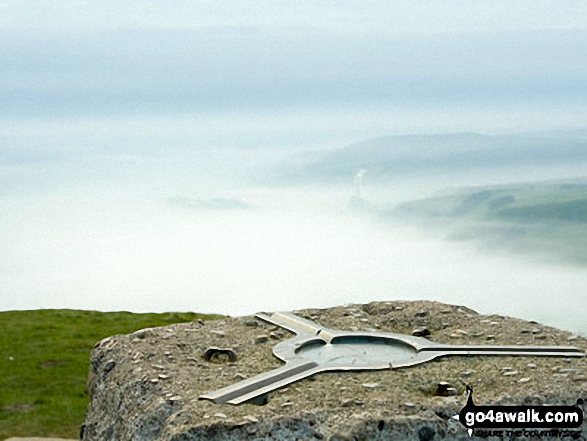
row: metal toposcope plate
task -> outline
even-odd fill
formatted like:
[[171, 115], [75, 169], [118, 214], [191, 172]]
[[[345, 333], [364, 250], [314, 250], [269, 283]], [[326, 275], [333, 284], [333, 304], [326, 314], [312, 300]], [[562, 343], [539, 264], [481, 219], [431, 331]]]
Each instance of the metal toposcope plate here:
[[402, 334], [375, 332], [353, 332], [328, 329], [288, 312], [279, 312], [271, 314], [256, 314], [257, 318], [276, 325], [295, 333], [295, 337], [279, 343], [272, 350], [276, 357], [285, 362], [284, 366], [201, 396], [200, 399], [210, 400], [216, 403], [240, 404], [258, 399], [272, 391], [320, 372], [376, 370], [403, 368], [421, 364], [439, 357], [455, 355], [466, 356], [536, 356], [583, 357], [584, 353], [576, 347], [564, 346], [510, 346], [488, 345], [455, 345], [439, 344], [423, 338]]

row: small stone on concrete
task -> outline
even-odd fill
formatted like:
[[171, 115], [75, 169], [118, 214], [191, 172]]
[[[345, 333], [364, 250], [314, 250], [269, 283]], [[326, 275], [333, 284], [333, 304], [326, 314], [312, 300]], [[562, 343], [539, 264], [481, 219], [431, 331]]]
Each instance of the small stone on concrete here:
[[429, 330], [427, 328], [423, 327], [424, 328], [418, 328], [413, 330], [411, 334], [412, 335], [418, 337], [425, 337], [430, 335], [431, 334]]
[[266, 342], [270, 339], [269, 338], [267, 335], [260, 335], [255, 338], [255, 344], [261, 344]]

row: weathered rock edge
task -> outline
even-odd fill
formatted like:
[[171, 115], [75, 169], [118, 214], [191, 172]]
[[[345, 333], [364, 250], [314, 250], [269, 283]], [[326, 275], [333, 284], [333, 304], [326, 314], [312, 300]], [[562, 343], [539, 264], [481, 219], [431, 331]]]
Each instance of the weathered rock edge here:
[[[269, 403], [263, 406], [245, 404], [241, 406], [219, 405], [198, 399], [199, 395], [282, 365], [270, 352], [273, 345], [291, 334], [248, 316], [208, 322], [194, 322], [141, 330], [132, 334], [110, 337], [98, 343], [92, 353], [88, 388], [92, 398], [82, 430], [82, 440], [168, 440], [172, 441], [266, 439], [389, 440], [470, 439], [461, 425], [450, 418], [465, 405], [465, 384], [474, 387], [476, 404], [575, 404], [579, 398], [587, 400], [587, 360], [531, 357], [450, 357], [411, 368], [393, 371], [331, 373], [304, 380], [271, 394]], [[427, 327], [435, 341], [445, 343], [550, 345], [573, 345], [587, 351], [587, 340], [568, 332], [522, 320], [494, 315], [484, 316], [464, 307], [425, 301], [407, 302], [395, 301], [296, 311], [300, 315], [327, 327], [353, 331], [372, 330], [409, 334], [416, 328]], [[211, 346], [235, 349], [238, 356], [237, 362], [220, 359], [204, 360], [203, 353]], [[438, 384], [444, 381], [457, 388], [458, 396], [438, 397]]]

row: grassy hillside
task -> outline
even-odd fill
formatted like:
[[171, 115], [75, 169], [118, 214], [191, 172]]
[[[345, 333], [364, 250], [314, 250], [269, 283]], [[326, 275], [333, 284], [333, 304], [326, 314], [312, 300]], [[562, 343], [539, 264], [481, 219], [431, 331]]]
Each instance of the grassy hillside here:
[[587, 266], [587, 181], [577, 180], [572, 182], [554, 183], [524, 184], [463, 190], [457, 193], [404, 203], [388, 214], [406, 216], [446, 229], [450, 238], [467, 240], [476, 239], [486, 245], [506, 247], [523, 252], [541, 253], [557, 258]]
[[346, 182], [361, 169], [369, 170], [370, 179], [383, 180], [393, 177], [477, 169], [501, 169], [516, 166], [570, 164], [583, 163], [587, 162], [587, 139], [569, 138], [553, 135], [527, 135], [491, 136], [472, 133], [459, 133], [455, 134], [394, 136], [371, 139], [351, 144], [339, 149], [323, 152], [307, 152], [288, 159], [278, 166], [273, 172], [274, 178], [282, 182], [315, 181], [341, 181]]
[[219, 317], [190, 313], [138, 314], [126, 312], [103, 312], [68, 310], [0, 311], [0, 439], [15, 436], [52, 436], [77, 438], [89, 400], [85, 393], [85, 384], [89, 367], [90, 353], [96, 341], [111, 335], [132, 332], [139, 329], [201, 319], [210, 319]]

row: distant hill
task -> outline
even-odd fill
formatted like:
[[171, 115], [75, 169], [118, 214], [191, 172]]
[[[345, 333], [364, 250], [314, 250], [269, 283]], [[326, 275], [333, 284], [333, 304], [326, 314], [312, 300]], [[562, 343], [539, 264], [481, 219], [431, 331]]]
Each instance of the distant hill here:
[[383, 180], [404, 174], [427, 173], [476, 168], [483, 169], [527, 165], [573, 164], [587, 162], [587, 139], [577, 138], [531, 135], [499, 136], [491, 136], [472, 133], [460, 133], [456, 134], [393, 136], [378, 138], [355, 143], [334, 151], [305, 153], [289, 158], [273, 169], [272, 174], [275, 179], [283, 182], [292, 181], [346, 181], [361, 169], [368, 169], [370, 178]]
[[505, 247], [518, 251], [548, 254], [553, 257], [587, 266], [587, 178], [564, 181], [522, 184], [477, 188], [463, 189], [447, 195], [407, 202], [385, 213], [385, 216], [408, 218], [413, 221], [419, 221], [427, 225], [441, 228], [449, 238], [461, 240], [477, 240], [485, 245]]

